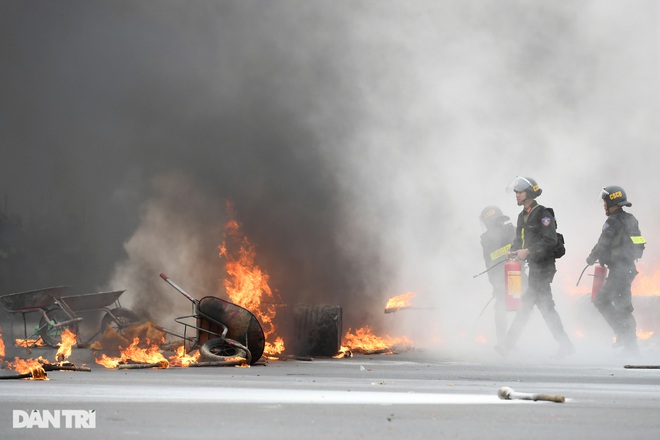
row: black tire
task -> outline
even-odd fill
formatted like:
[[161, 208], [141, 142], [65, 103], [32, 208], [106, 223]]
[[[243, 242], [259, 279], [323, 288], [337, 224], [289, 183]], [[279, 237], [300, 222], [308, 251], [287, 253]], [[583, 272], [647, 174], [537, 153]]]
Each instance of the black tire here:
[[292, 337], [287, 338], [287, 350], [297, 355], [304, 356], [333, 356], [338, 353], [341, 347], [342, 335], [342, 307], [335, 305], [315, 305], [297, 304], [293, 306]]
[[224, 362], [237, 357], [245, 358], [249, 364], [250, 360], [249, 351], [244, 348], [241, 344], [233, 340], [225, 338], [216, 338], [208, 340], [201, 345], [199, 349], [200, 353], [200, 358], [206, 361]]
[[59, 308], [51, 308], [45, 312], [51, 320], [48, 323], [44, 317], [41, 318], [39, 325], [40, 330], [39, 333], [45, 344], [52, 347], [56, 348], [61, 341], [61, 334], [68, 328], [73, 333], [77, 335], [79, 330], [78, 326], [78, 322], [71, 322], [63, 326], [56, 327], [51, 324], [57, 324], [72, 320], [65, 311]]
[[[109, 311], [113, 314], [106, 313], [103, 318], [101, 324], [101, 332], [104, 333], [109, 325], [118, 333], [122, 333], [123, 330], [130, 325], [138, 323], [142, 321], [138, 315], [130, 309], [118, 307]], [[112, 315], [117, 319], [115, 320]]]

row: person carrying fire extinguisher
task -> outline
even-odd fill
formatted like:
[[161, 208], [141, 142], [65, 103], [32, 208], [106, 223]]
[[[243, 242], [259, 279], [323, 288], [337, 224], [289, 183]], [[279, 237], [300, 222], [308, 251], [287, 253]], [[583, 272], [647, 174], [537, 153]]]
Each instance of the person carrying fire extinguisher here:
[[486, 228], [486, 231], [480, 236], [484, 260], [492, 289], [492, 296], [495, 300], [494, 308], [495, 314], [495, 323], [496, 337], [499, 344], [503, 344], [507, 329], [507, 319], [505, 303], [505, 295], [504, 278], [501, 272], [490, 269], [497, 265], [501, 264], [507, 257], [508, 252], [515, 237], [515, 227], [509, 222], [510, 218], [504, 215], [500, 208], [495, 206], [488, 206], [482, 210], [479, 218]]
[[641, 234], [637, 219], [630, 213], [624, 211], [622, 207], [629, 207], [633, 204], [628, 201], [626, 192], [622, 187], [613, 185], [602, 188], [600, 196], [604, 203], [604, 208], [607, 218], [602, 228], [601, 235], [586, 260], [588, 265], [592, 265], [597, 262], [607, 267], [609, 273], [603, 286], [593, 300], [594, 304], [616, 335], [615, 347], [624, 347], [627, 354], [635, 356], [639, 355], [636, 333], [636, 323], [633, 312], [631, 285], [637, 273], [635, 261], [641, 258], [646, 242]]
[[519, 261], [526, 261], [529, 270], [528, 286], [522, 296], [520, 311], [516, 315], [507, 334], [504, 344], [495, 347], [500, 354], [506, 356], [516, 343], [529, 319], [534, 306], [538, 308], [554, 338], [560, 345], [555, 357], [560, 358], [573, 354], [575, 349], [564, 329], [561, 319], [555, 308], [551, 286], [556, 270], [555, 259], [566, 253], [556, 231], [556, 222], [553, 210], [538, 204], [535, 199], [542, 194], [542, 190], [534, 179], [527, 177], [516, 177], [506, 189], [515, 191], [517, 205], [524, 207], [517, 218], [516, 235], [508, 256]]

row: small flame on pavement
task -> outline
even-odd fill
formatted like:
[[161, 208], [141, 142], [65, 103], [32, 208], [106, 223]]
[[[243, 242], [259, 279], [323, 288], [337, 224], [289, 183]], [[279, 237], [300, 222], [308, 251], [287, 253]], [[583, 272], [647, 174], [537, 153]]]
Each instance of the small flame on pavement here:
[[23, 360], [17, 357], [15, 358], [14, 362], [9, 364], [8, 368], [16, 371], [20, 374], [31, 374], [31, 377], [25, 378], [28, 380], [49, 380], [43, 367], [43, 363], [50, 363], [44, 359], [40, 356], [39, 358], [35, 359], [31, 359]]
[[175, 355], [169, 357], [169, 362], [170, 366], [187, 367], [191, 364], [198, 362], [200, 355], [199, 351], [195, 350], [192, 354], [187, 354], [183, 345], [182, 345], [175, 349]]
[[349, 358], [353, 356], [352, 352], [349, 348], [342, 345], [340, 349], [336, 355], [332, 356], [332, 357], [336, 359], [343, 358]]
[[126, 349], [122, 349], [120, 353], [120, 357], [110, 357], [103, 353], [100, 358], [95, 359], [96, 363], [110, 369], [116, 368], [121, 364], [130, 363], [153, 364], [159, 363], [162, 368], [167, 368], [170, 364], [160, 352], [158, 345], [152, 344], [148, 339], [146, 342], [149, 348], [143, 348], [139, 347], [140, 339], [136, 336], [130, 345]]
[[61, 341], [59, 345], [58, 351], [56, 353], [56, 361], [61, 362], [67, 359], [71, 354], [72, 346], [76, 344], [77, 340], [76, 334], [70, 331], [67, 327], [64, 332], [61, 333]]
[[[24, 360], [16, 357], [13, 363], [8, 363], [7, 368], [15, 370], [19, 373], [24, 374], [31, 374], [30, 380], [49, 380], [47, 376], [45, 368], [58, 367], [68, 367], [74, 365], [66, 360], [71, 354], [72, 348], [76, 343], [77, 338], [75, 333], [71, 332], [68, 328], [61, 335], [61, 342], [55, 356], [56, 362], [52, 363], [41, 356], [35, 359], [32, 358]], [[25, 341], [18, 339], [16, 341]]]
[[412, 341], [405, 337], [396, 338], [388, 336], [379, 337], [373, 334], [369, 326], [355, 330], [355, 334], [351, 333], [351, 329], [348, 330], [342, 341], [342, 347], [347, 347], [350, 351], [365, 354], [375, 353], [390, 354], [394, 353], [394, 347], [407, 349], [412, 347]]

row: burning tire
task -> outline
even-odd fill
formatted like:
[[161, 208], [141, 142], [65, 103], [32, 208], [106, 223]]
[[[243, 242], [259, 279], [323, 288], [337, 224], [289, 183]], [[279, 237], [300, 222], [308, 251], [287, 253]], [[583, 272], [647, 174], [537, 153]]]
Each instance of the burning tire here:
[[206, 341], [199, 348], [201, 358], [207, 361], [224, 362], [237, 357], [245, 358], [248, 364], [250, 360], [249, 350], [245, 349], [241, 344], [233, 340], [224, 338], [215, 338]]
[[39, 333], [44, 343], [51, 347], [56, 347], [61, 341], [61, 334], [68, 328], [73, 333], [77, 335], [79, 330], [77, 322], [71, 322], [62, 326], [53, 325], [69, 321], [71, 321], [71, 317], [68, 316], [66, 312], [59, 308], [53, 308], [45, 312], [51, 320], [47, 322], [44, 317], [42, 317], [39, 324]]
[[105, 332], [109, 324], [112, 329], [118, 333], [120, 333], [127, 327], [133, 324], [141, 322], [140, 318], [136, 313], [129, 309], [120, 307], [111, 310], [102, 318], [101, 328], [103, 332]]

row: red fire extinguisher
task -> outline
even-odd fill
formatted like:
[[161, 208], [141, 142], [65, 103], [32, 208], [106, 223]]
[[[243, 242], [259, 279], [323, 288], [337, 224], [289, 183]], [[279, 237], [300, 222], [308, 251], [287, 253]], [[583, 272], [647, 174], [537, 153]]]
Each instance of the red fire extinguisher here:
[[601, 289], [604, 284], [608, 274], [608, 269], [604, 266], [600, 265], [596, 265], [594, 269], [591, 299], [593, 303]]
[[522, 284], [522, 271], [520, 262], [513, 260], [508, 260], [505, 264], [504, 270], [505, 282], [505, 305], [507, 311], [518, 311], [521, 306]]

